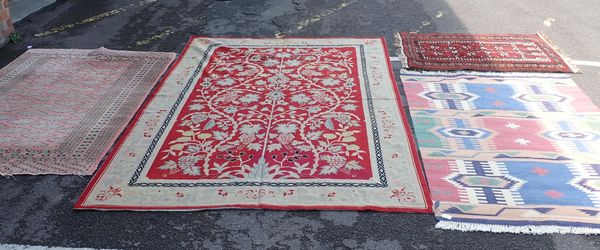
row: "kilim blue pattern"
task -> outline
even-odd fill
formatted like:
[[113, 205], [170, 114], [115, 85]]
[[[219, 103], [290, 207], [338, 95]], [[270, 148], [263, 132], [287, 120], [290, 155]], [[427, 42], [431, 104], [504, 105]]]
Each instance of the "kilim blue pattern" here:
[[404, 71], [401, 76], [407, 96], [418, 144], [424, 163], [440, 228], [492, 231], [542, 233], [558, 232], [565, 233], [600, 233], [600, 111], [567, 75], [462, 74], [422, 73]]

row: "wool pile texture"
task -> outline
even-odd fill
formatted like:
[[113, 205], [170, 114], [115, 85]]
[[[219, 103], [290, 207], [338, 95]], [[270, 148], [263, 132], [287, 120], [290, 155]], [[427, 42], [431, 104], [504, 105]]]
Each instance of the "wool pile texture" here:
[[430, 70], [435, 71], [456, 70], [519, 72], [552, 72], [571, 73], [575, 71], [563, 57], [538, 34], [444, 34], [440, 33], [422, 34], [401, 32], [395, 34], [395, 44], [400, 58], [403, 63], [403, 67], [418, 70]]

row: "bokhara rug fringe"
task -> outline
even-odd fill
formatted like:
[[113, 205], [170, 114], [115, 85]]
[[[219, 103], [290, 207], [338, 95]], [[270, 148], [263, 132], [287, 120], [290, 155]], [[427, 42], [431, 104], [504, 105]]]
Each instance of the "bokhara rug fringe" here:
[[118, 51], [102, 48], [94, 50], [30, 49], [0, 71], [0, 175], [32, 174], [88, 175], [93, 173], [102, 159], [162, 74], [176, 57], [174, 53]]
[[193, 37], [171, 71], [130, 128], [85, 190], [76, 205], [76, 209], [123, 210], [194, 210], [228, 208], [371, 210], [395, 212], [431, 212], [431, 201], [389, 62], [385, 41], [381, 38], [291, 39], [241, 39]]
[[545, 74], [435, 73], [425, 73], [403, 70], [401, 76], [434, 204], [434, 212], [439, 221], [438, 228], [459, 230], [542, 234], [555, 233], [600, 234], [600, 110], [566, 74]]
[[572, 73], [577, 70], [563, 57], [539, 34], [446, 34], [442, 33], [422, 34], [401, 32], [395, 34], [395, 40], [394, 44], [397, 49], [398, 56], [402, 63], [403, 67], [415, 70], [464, 70], [487, 71], [516, 72], [545, 72]]

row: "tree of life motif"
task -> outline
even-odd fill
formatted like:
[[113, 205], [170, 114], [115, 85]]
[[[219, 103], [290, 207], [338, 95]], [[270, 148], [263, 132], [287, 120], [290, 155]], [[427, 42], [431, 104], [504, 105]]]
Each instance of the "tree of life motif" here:
[[148, 173], [148, 178], [179, 179], [245, 179], [254, 180], [327, 178], [340, 179], [368, 179], [372, 176], [370, 165], [363, 107], [359, 86], [355, 49], [351, 47], [325, 48], [300, 47], [268, 48], [241, 48], [219, 47], [214, 53], [169, 133]]

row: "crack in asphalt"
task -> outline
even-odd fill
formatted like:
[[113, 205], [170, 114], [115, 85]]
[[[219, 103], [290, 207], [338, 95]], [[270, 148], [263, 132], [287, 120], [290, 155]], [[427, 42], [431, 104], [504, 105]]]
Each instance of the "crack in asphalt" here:
[[[314, 15], [295, 24], [295, 30], [301, 30], [310, 25], [320, 21], [324, 18], [341, 10], [346, 8], [359, 0], [351, 0], [349, 1], [344, 1], [338, 4], [333, 8], [320, 11], [319, 14]], [[277, 38], [283, 38], [288, 34], [293, 32], [293, 30], [288, 30], [286, 31], [282, 31], [276, 32], [274, 36]], [[292, 0], [292, 3], [298, 6], [300, 4]]]

